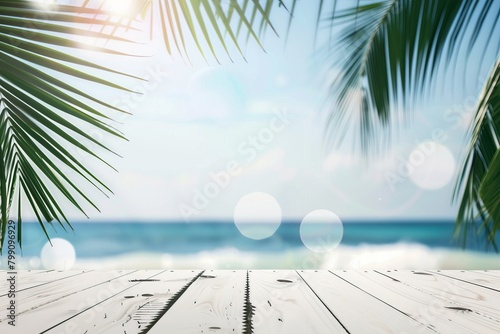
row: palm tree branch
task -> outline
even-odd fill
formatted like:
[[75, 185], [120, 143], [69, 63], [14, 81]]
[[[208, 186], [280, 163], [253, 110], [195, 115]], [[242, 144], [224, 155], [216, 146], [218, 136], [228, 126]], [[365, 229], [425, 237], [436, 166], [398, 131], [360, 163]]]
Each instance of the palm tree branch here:
[[[373, 143], [375, 138], [372, 134], [387, 134], [393, 120], [399, 120], [398, 113], [394, 110], [406, 110], [401, 115], [406, 117], [412, 109], [418, 97], [429, 91], [439, 70], [446, 70], [456, 62], [458, 52], [452, 50], [470, 50], [472, 46], [484, 48], [490, 47], [480, 37], [497, 23], [494, 17], [485, 17], [492, 5], [491, 0], [479, 4], [469, 0], [457, 1], [442, 1], [381, 0], [345, 9], [339, 9], [330, 19], [338, 25], [337, 32], [338, 36], [327, 50], [335, 50], [331, 53], [332, 65], [340, 70], [340, 75], [333, 85], [332, 96], [337, 106], [331, 114], [328, 126], [328, 131], [337, 131], [339, 124], [350, 124], [343, 121], [348, 109], [355, 104], [359, 106], [354, 121], [363, 120], [367, 124], [359, 124], [363, 152], [367, 153], [367, 147], [377, 148]], [[355, 101], [351, 95], [352, 91], [367, 94], [367, 98], [357, 94], [359, 101]], [[467, 35], [462, 31], [471, 25], [475, 32]], [[360, 117], [357, 113], [374, 113], [368, 117]], [[385, 132], [377, 131], [377, 126], [383, 128]]]
[[380, 16], [380, 18], [373, 29], [373, 31], [367, 41], [363, 53], [361, 61], [360, 75], [364, 75], [366, 71], [367, 65], [367, 61], [370, 53], [373, 49], [374, 41], [376, 37], [381, 34], [381, 30], [383, 30], [384, 26], [387, 22], [388, 19], [391, 12], [395, 7], [396, 3], [400, 0], [391, 0], [391, 3], [389, 3], [384, 11]]
[[[71, 226], [65, 213], [66, 209], [62, 204], [62, 200], [86, 215], [83, 202], [98, 210], [86, 192], [82, 190], [78, 180], [88, 183], [105, 195], [111, 191], [102, 181], [81, 162], [74, 152], [82, 152], [109, 165], [89, 144], [105, 151], [115, 153], [105, 145], [91, 136], [85, 127], [106, 133], [118, 138], [123, 138], [122, 134], [109, 123], [113, 121], [108, 115], [107, 110], [124, 111], [94, 97], [76, 86], [65, 83], [64, 78], [68, 76], [97, 85], [127, 91], [131, 91], [91, 73], [103, 72], [124, 75], [120, 72], [72, 55], [68, 50], [83, 46], [75, 40], [75, 36], [106, 38], [105, 34], [87, 31], [82, 25], [92, 24], [103, 25], [109, 22], [100, 18], [103, 14], [99, 10], [72, 6], [60, 6], [47, 10], [36, 9], [31, 1], [0, 2], [0, 5], [0, 93], [0, 252], [5, 241], [6, 230], [14, 199], [17, 195], [17, 212], [18, 240], [21, 245], [22, 202], [25, 198], [45, 234], [49, 238], [45, 224], [55, 220], [63, 227]], [[126, 53], [100, 47], [88, 46], [94, 51], [122, 56]], [[48, 17], [47, 23], [36, 18], [42, 14]], [[80, 16], [81, 12], [96, 16], [92, 19]], [[123, 42], [123, 38], [108, 36], [107, 38]]]
[[[242, 33], [245, 37], [245, 43], [252, 39], [263, 49], [258, 35], [262, 34], [269, 26], [277, 36], [276, 30], [270, 19], [271, 9], [276, 2], [272, 0], [267, 0], [263, 3], [257, 0], [243, 0], [240, 5], [239, 0], [230, 0], [227, 9], [223, 8], [221, 0], [158, 0], [160, 8], [159, 19], [161, 23], [164, 43], [169, 53], [173, 52], [171, 40], [176, 44], [178, 53], [183, 48], [183, 53], [186, 57], [188, 52], [186, 41], [187, 35], [191, 38], [200, 54], [205, 58], [202, 42], [206, 44], [213, 57], [218, 61], [218, 52], [216, 48], [216, 44], [220, 45], [227, 56], [231, 59], [229, 44], [233, 45], [239, 54], [243, 56], [241, 45], [239, 38]], [[227, 34], [231, 43], [226, 40], [222, 32]]]
[[498, 156], [500, 137], [500, 87], [500, 58], [498, 58], [484, 87], [477, 104], [474, 121], [472, 125], [472, 138], [461, 173], [457, 180], [454, 191], [454, 200], [460, 202], [455, 235], [462, 238], [462, 243], [465, 244], [467, 231], [471, 231], [476, 235], [486, 229], [486, 239], [495, 246], [494, 233], [498, 230], [500, 222], [498, 207], [498, 191], [499, 187], [498, 168], [499, 160]]

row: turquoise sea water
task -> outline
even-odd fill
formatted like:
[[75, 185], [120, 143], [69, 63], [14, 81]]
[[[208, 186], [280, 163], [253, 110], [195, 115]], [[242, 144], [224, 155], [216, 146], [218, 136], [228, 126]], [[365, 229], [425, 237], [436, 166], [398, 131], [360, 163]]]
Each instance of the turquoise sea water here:
[[[322, 254], [314, 252], [305, 246], [301, 237], [299, 222], [283, 222], [271, 237], [257, 241], [243, 236], [235, 225], [229, 222], [199, 222], [195, 223], [173, 222], [166, 223], [154, 222], [112, 222], [73, 223], [74, 230], [66, 232], [59, 225], [54, 229], [49, 227], [48, 231], [52, 238], [63, 238], [73, 245], [76, 255], [76, 268], [184, 268], [203, 267], [226, 268], [367, 268], [376, 267], [405, 268], [462, 268], [475, 267], [500, 268], [500, 256], [478, 239], [468, 240], [466, 251], [462, 250], [460, 242], [452, 239], [454, 225], [452, 221], [400, 222], [381, 222], [351, 221], [343, 224], [344, 233], [339, 245]], [[20, 263], [25, 268], [43, 268], [42, 248], [48, 242], [38, 224], [26, 222], [23, 226], [23, 245]], [[500, 234], [496, 241], [500, 246]]]
[[[94, 223], [73, 223], [74, 231], [65, 232], [59, 225], [55, 229], [47, 228], [50, 236], [64, 238], [72, 243], [80, 257], [101, 257], [133, 252], [157, 252], [179, 254], [192, 253], [230, 247], [243, 251], [262, 252], [279, 252], [304, 247], [300, 235], [299, 222], [284, 222], [271, 237], [261, 240], [254, 240], [243, 236], [234, 224], [217, 222], [181, 223], [108, 222]], [[458, 249], [462, 246], [459, 240], [452, 240], [454, 228], [453, 222], [439, 221], [430, 221], [426, 222], [352, 222], [344, 223], [344, 233], [340, 245], [353, 246], [364, 244], [390, 244], [399, 242], [416, 243], [431, 247]], [[23, 226], [24, 247], [23, 254], [29, 256], [38, 254], [47, 241], [38, 224], [30, 223]], [[486, 244], [480, 240], [470, 239], [466, 249], [483, 252], [493, 252], [492, 247], [486, 248]], [[500, 245], [500, 234], [496, 240]]]

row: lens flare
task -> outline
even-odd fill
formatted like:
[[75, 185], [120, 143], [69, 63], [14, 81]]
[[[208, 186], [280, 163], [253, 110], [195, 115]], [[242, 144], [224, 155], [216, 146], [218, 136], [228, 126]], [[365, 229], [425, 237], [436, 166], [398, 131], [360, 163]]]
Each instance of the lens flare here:
[[328, 210], [315, 210], [306, 215], [302, 221], [300, 227], [300, 237], [303, 243], [306, 247], [314, 252], [321, 253], [326, 253], [331, 251], [339, 245], [343, 237], [343, 224], [340, 218], [334, 213]]
[[76, 259], [76, 255], [75, 250], [72, 244], [66, 240], [61, 238], [55, 238], [51, 240], [52, 246], [48, 241], [44, 246], [41, 252], [41, 256], [40, 256], [43, 267], [47, 269], [64, 270], [68, 270], [72, 268], [74, 264]]

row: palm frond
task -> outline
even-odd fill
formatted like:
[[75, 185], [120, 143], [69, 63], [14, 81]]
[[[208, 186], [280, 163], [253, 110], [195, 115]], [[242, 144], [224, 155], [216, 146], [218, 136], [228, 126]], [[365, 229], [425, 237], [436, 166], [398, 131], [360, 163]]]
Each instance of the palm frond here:
[[[486, 50], [489, 46], [498, 50], [500, 42], [491, 32], [495, 30], [499, 20], [500, 6], [494, 0], [476, 1], [472, 0], [450, 1], [433, 0], [423, 1], [401, 0], [379, 0], [335, 11], [329, 19], [336, 25], [339, 35], [332, 39], [333, 44], [328, 47], [332, 67], [340, 68], [341, 76], [332, 84], [331, 91], [336, 104], [330, 114], [328, 125], [328, 141], [336, 142], [339, 138], [330, 136], [340, 128], [356, 126], [360, 135], [362, 151], [367, 152], [377, 149], [376, 140], [380, 135], [389, 133], [390, 127], [394, 120], [406, 118], [418, 98], [426, 96], [431, 90], [436, 74], [449, 69], [455, 64], [460, 50], [466, 50], [467, 55], [471, 54], [472, 50], [480, 48]], [[350, 112], [352, 105], [358, 105], [356, 113]], [[472, 27], [473, 34], [465, 33]]]
[[233, 45], [239, 54], [244, 57], [239, 38], [242, 33], [247, 41], [251, 38], [255, 40], [260, 47], [262, 47], [258, 36], [265, 31], [267, 27], [274, 28], [269, 20], [269, 17], [274, 1], [268, 0], [263, 4], [256, 0], [245, 0], [241, 1], [233, 0], [226, 1], [220, 0], [159, 0], [160, 14], [164, 43], [171, 54], [175, 46], [178, 53], [188, 57], [187, 34], [192, 39], [201, 55], [206, 59], [204, 44], [219, 63], [217, 47], [222, 47], [227, 56], [231, 57], [229, 43]]
[[[219, 63], [219, 55], [222, 51], [231, 59], [231, 47], [244, 58], [242, 47], [243, 41], [247, 44], [251, 38], [263, 49], [260, 38], [270, 27], [276, 35], [276, 30], [270, 20], [271, 10], [277, 5], [287, 8], [282, 0], [221, 0], [137, 0], [123, 13], [116, 15], [109, 11], [105, 12], [108, 0], [99, 0], [97, 7], [103, 10], [108, 23], [113, 25], [117, 22], [131, 26], [135, 20], [146, 17], [146, 13], [150, 13], [150, 30], [152, 35], [157, 21], [159, 21], [164, 44], [169, 54], [177, 53], [189, 60], [193, 46], [207, 61], [207, 50]], [[290, 24], [297, 0], [291, 0]], [[87, 0], [83, 6], [88, 6], [91, 2]], [[115, 33], [117, 29], [112, 29], [111, 34]]]
[[[62, 5], [38, 8], [33, 1], [1, 1], [0, 6], [0, 252], [5, 240], [6, 228], [13, 204], [17, 200], [18, 214], [17, 221], [18, 241], [21, 245], [21, 202], [26, 198], [44, 233], [49, 237], [45, 224], [55, 221], [64, 226], [71, 226], [65, 215], [61, 199], [65, 200], [84, 214], [83, 201], [98, 209], [79, 185], [82, 180], [107, 195], [112, 191], [86, 167], [74, 153], [78, 150], [106, 163], [99, 155], [88, 147], [92, 144], [111, 153], [108, 148], [82, 129], [81, 124], [123, 139], [122, 134], [110, 125], [111, 120], [104, 110], [120, 110], [95, 98], [91, 94], [65, 82], [65, 76], [77, 78], [95, 85], [103, 85], [119, 89], [125, 88], [89, 73], [97, 71], [117, 72], [73, 55], [68, 50], [83, 46], [75, 40], [75, 36], [122, 40], [118, 37], [89, 30], [88, 24], [108, 24], [98, 18], [100, 10]], [[86, 49], [120, 55], [120, 52], [85, 44]]]
[[[160, 0], [156, 1], [148, 0], [138, 1], [145, 3], [153, 10], [154, 5], [158, 5], [159, 18], [161, 25], [164, 44], [170, 54], [176, 52], [189, 59], [190, 43], [194, 42], [196, 48], [203, 57], [207, 60], [206, 49], [219, 62], [218, 57], [222, 50], [231, 60], [231, 46], [244, 58], [242, 47], [243, 43], [248, 43], [251, 38], [263, 49], [260, 38], [270, 27], [276, 35], [278, 34], [270, 19], [271, 11], [276, 5], [288, 9], [282, 0], [267, 0], [263, 1], [255, 0]], [[297, 0], [291, 0], [290, 24]]]
[[479, 98], [474, 118], [472, 138], [464, 166], [455, 186], [454, 197], [457, 201], [460, 197], [460, 203], [456, 228], [456, 237], [460, 236], [464, 245], [469, 234], [476, 236], [483, 233], [488, 241], [496, 248], [494, 237], [495, 233], [500, 227], [500, 137], [500, 57], [494, 66]]
[[479, 190], [480, 197], [489, 216], [491, 224], [487, 230], [487, 239], [495, 245], [495, 241], [494, 238], [496, 233], [500, 228], [500, 186], [499, 182], [500, 178], [500, 151], [498, 148], [496, 153], [488, 167], [488, 171], [484, 177]]

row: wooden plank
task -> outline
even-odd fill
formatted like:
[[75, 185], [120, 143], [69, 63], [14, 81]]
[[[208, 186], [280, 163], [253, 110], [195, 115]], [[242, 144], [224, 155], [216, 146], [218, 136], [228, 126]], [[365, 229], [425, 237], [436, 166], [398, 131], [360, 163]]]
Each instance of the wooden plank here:
[[83, 291], [90, 288], [104, 284], [120, 276], [127, 275], [133, 271], [128, 270], [126, 271], [95, 271], [82, 273], [81, 275], [75, 275], [62, 280], [55, 281], [45, 285], [41, 285], [25, 290], [20, 290], [18, 293], [18, 300], [19, 306], [18, 311], [20, 315], [33, 309], [38, 308], [73, 294], [79, 291]]
[[424, 324], [434, 329], [438, 332], [453, 333], [498, 333], [499, 323], [495, 320], [475, 312], [470, 312], [464, 304], [457, 307], [457, 303], [452, 303], [446, 300], [442, 300], [422, 291], [416, 290], [396, 280], [373, 271], [349, 271], [347, 272], [336, 272], [335, 274], [368, 293]]
[[253, 325], [253, 333], [445, 333], [500, 333], [500, 290], [495, 288], [499, 281], [498, 271], [459, 271], [426, 271], [414, 273], [409, 271], [335, 271], [248, 271], [222, 271], [206, 271], [201, 277], [197, 271], [121, 271], [122, 278], [119, 271], [89, 272], [19, 272], [17, 304], [18, 315], [16, 328], [6, 325], [5, 310], [9, 298], [0, 298], [0, 333], [112, 333], [251, 333], [248, 326]]
[[481, 279], [482, 278], [491, 280], [497, 283], [500, 281], [500, 270], [428, 270], [426, 271], [434, 272], [438, 272], [444, 274], [452, 274], [457, 275], [457, 277], [464, 275], [466, 275], [463, 277], [473, 277]]
[[[55, 270], [17, 270], [18, 282], [24, 282], [22, 281], [28, 282], [32, 280], [36, 280], [37, 278], [40, 274], [44, 274], [49, 272], [53, 272]], [[2, 275], [6, 275], [10, 271], [1, 270], [0, 272]], [[4, 283], [2, 279], [1, 286], [3, 287]]]
[[472, 272], [481, 274], [485, 274], [486, 275], [495, 277], [500, 278], [500, 270], [472, 270]]
[[391, 278], [399, 280], [402, 284], [406, 284], [414, 289], [425, 292], [441, 300], [445, 300], [452, 304], [456, 304], [456, 307], [468, 308], [474, 312], [496, 319], [500, 327], [500, 312], [499, 308], [500, 302], [500, 293], [499, 293], [444, 276], [420, 271], [401, 271], [376, 271]]
[[89, 334], [94, 333], [138, 333], [143, 330], [154, 321], [159, 312], [171, 302], [173, 296], [199, 273], [199, 271], [183, 270], [178, 271], [169, 271], [163, 272], [155, 276], [153, 280], [144, 280], [140, 281], [129, 289], [115, 295], [111, 298], [98, 305], [94, 306], [72, 318], [57, 325], [57, 326], [46, 331], [46, 333], [57, 333], [72, 332], [77, 329], [79, 333], [85, 333]]
[[499, 292], [500, 292], [500, 277], [481, 275], [477, 275], [479, 274], [473, 272], [462, 270], [432, 270], [428, 272], [433, 272], [452, 278], [478, 286]]
[[[29, 282], [34, 279], [36, 280], [37, 279], [32, 277], [35, 277], [42, 272], [47, 272], [47, 270], [41, 271], [43, 270], [18, 270], [17, 272], [16, 270], [17, 276], [17, 282], [18, 288], [22, 283], [27, 282]], [[4, 278], [9, 276], [9, 271], [4, 270], [0, 270], [0, 277], [3, 277], [2, 278], [0, 282], [0, 293], [3, 293], [5, 288], [7, 288], [9, 284]]]
[[148, 332], [152, 334], [162, 333], [208, 333], [212, 332], [223, 333], [243, 333], [244, 328], [243, 324], [244, 320], [243, 314], [245, 297], [246, 279], [246, 271], [213, 270], [205, 272], [196, 280], [188, 288]]
[[[84, 289], [79, 288], [83, 281], [73, 281], [71, 285], [72, 292], [51, 300], [51, 302], [18, 315], [18, 323], [15, 329], [22, 333], [40, 333], [61, 323], [87, 310], [119, 293], [123, 292], [137, 284], [134, 280], [141, 279], [152, 279], [162, 271], [157, 270], [151, 271], [138, 271], [121, 273], [117, 271], [108, 271], [108, 274], [114, 275], [114, 279], [108, 277], [102, 280], [103, 284], [97, 284], [91, 287]], [[61, 333], [73, 333], [76, 329], [65, 328], [63, 325]], [[24, 302], [18, 302], [19, 307], [23, 307]], [[102, 272], [95, 272], [95, 276], [99, 276]]]
[[[22, 269], [24, 270], [19, 270], [18, 272], [20, 275], [24, 275], [28, 276], [32, 275], [36, 276], [36, 275], [57, 271], [53, 269], [30, 269], [26, 270]], [[61, 270], [60, 272], [62, 272]]]
[[342, 326], [295, 271], [287, 270], [249, 271], [249, 281], [250, 301], [255, 310], [252, 317], [253, 333], [257, 334], [276, 333], [348, 333]]
[[[19, 271], [17, 277], [17, 291], [21, 291], [25, 290], [30, 289], [37, 286], [49, 284], [75, 276], [80, 275], [83, 273], [89, 271], [42, 271], [37, 274], [33, 273], [26, 275], [26, 271]], [[6, 296], [5, 290], [0, 290], [2, 293], [0, 297]], [[4, 288], [7, 286], [5, 284]]]
[[20, 283], [25, 282], [36, 281], [40, 279], [45, 275], [50, 273], [57, 272], [54, 270], [19, 270], [17, 272], [19, 280]]
[[339, 320], [349, 333], [436, 333], [427, 327], [416, 319], [408, 316], [402, 312], [378, 299], [328, 271], [299, 271], [300, 275], [320, 299]]

